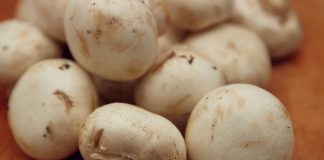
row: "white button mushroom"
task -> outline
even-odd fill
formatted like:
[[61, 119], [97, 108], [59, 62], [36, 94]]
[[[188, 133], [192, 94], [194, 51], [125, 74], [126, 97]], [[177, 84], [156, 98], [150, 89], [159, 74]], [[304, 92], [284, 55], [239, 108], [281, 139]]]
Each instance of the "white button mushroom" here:
[[191, 160], [209, 160], [213, 159], [232, 160], [290, 160], [291, 158], [294, 141], [293, 128], [288, 114], [282, 103], [275, 97], [268, 92], [255, 86], [245, 84], [236, 84], [222, 87], [215, 90], [205, 96], [198, 104], [193, 111], [188, 122], [185, 138], [189, 156]]
[[15, 139], [20, 148], [28, 155], [36, 159], [64, 159], [78, 149], [78, 135], [81, 128], [87, 117], [97, 106], [97, 94], [93, 83], [88, 74], [73, 62], [68, 60], [58, 59], [52, 59], [39, 62], [31, 66], [21, 77], [14, 88], [9, 100], [9, 109], [8, 114], [9, 124]]
[[149, 112], [135, 106], [121, 103], [114, 103], [96, 109], [88, 118], [83, 128], [80, 133], [79, 139], [79, 147], [82, 155], [85, 160], [105, 159], [110, 160], [167, 160], [186, 160], [186, 148], [183, 137], [176, 127], [168, 120], [158, 115]]
[[271, 64], [267, 49], [264, 43], [259, 36], [255, 33], [242, 27], [236, 25], [230, 24], [225, 24], [200, 33], [197, 33], [190, 36], [188, 38], [184, 43], [190, 46], [192, 49], [197, 51], [200, 55], [210, 59], [212, 61], [223, 71], [227, 83], [248, 83], [257, 85], [261, 86], [265, 86], [268, 80], [270, 74], [271, 68]]
[[165, 4], [171, 20], [174, 25], [180, 28], [190, 30], [201, 30], [211, 26], [218, 23], [225, 21], [230, 15], [232, 0], [164, 0]]
[[271, 58], [281, 58], [286, 56], [290, 54], [296, 48], [300, 41], [302, 36], [302, 30], [297, 17], [293, 10], [289, 10], [289, 1], [285, 0], [272, 1], [268, 0], [234, 0], [233, 15], [233, 20], [238, 23], [243, 25], [256, 32], [262, 37], [269, 49], [271, 53]]
[[61, 42], [65, 42], [64, 25], [64, 17], [65, 11], [68, 1], [69, 0], [20, 0], [18, 4], [16, 16], [18, 16], [16, 17], [25, 21], [31, 22], [38, 26], [43, 31], [50, 36], [57, 40]]
[[37, 28], [33, 25], [29, 23], [24, 22], [17, 20], [8, 20], [0, 23], [0, 83], [4, 83], [10, 85], [14, 83], [29, 66], [43, 59], [59, 57], [61, 55], [61, 51], [58, 45], [48, 38]]
[[129, 81], [137, 79], [145, 73], [153, 63], [157, 54], [157, 29], [155, 20], [148, 6], [139, 0], [94, 0], [88, 1], [70, 0], [65, 17], [65, 27], [68, 44], [75, 59], [85, 68], [92, 73], [104, 79], [115, 81]]
[[150, 72], [140, 81], [135, 90], [135, 100], [137, 105], [150, 111], [164, 116], [173, 122], [181, 131], [185, 126], [188, 118], [193, 108], [205, 94], [225, 84], [221, 71], [211, 62], [197, 55], [193, 52], [183, 47], [174, 47], [164, 61], [154, 66]]

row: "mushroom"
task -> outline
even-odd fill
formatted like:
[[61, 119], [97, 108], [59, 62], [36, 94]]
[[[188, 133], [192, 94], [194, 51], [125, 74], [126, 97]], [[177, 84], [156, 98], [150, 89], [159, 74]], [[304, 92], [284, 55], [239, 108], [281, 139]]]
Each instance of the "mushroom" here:
[[187, 34], [186, 32], [173, 26], [169, 26], [169, 27], [166, 32], [166, 33], [158, 37], [158, 54], [164, 54], [168, 53], [173, 46], [177, 44], [182, 42], [185, 38]]
[[288, 56], [297, 46], [301, 40], [302, 34], [302, 30], [295, 12], [289, 9], [289, 0], [234, 0], [233, 11], [233, 15], [232, 20], [258, 33], [262, 38], [265, 42], [269, 49], [271, 54], [271, 57], [276, 59]]
[[152, 13], [157, 24], [158, 31], [159, 35], [163, 35], [167, 29], [169, 25], [168, 18], [169, 18], [163, 0], [144, 0], [145, 4], [147, 4], [149, 7]]
[[109, 81], [96, 76], [93, 76], [94, 81], [98, 92], [102, 101], [103, 104], [114, 103], [112, 102], [132, 103], [133, 105], [134, 101], [134, 89], [137, 82], [138, 81], [120, 82]]
[[192, 49], [196, 51], [200, 55], [209, 59], [217, 66], [223, 71], [226, 80], [228, 84], [233, 83], [248, 83], [257, 85], [261, 86], [265, 86], [268, 80], [270, 74], [271, 68], [271, 64], [267, 49], [264, 43], [259, 36], [255, 33], [249, 30], [234, 24], [226, 24], [198, 33], [188, 36], [184, 43], [188, 45]]
[[8, 85], [12, 85], [23, 73], [28, 67], [37, 62], [44, 59], [59, 57], [61, 56], [61, 50], [59, 46], [47, 37], [35, 26], [33, 24], [14, 19], [10, 19], [12, 20], [7, 20], [0, 23], [0, 83]]
[[115, 103], [103, 106], [95, 110], [88, 118], [79, 135], [79, 147], [82, 155], [85, 160], [106, 159], [145, 160], [186, 160], [186, 148], [183, 137], [176, 127], [168, 120], [158, 115], [154, 114], [132, 105], [121, 103]]
[[20, 0], [17, 7], [16, 16], [19, 19], [29, 22], [33, 23], [37, 26], [45, 33], [57, 40], [64, 43], [66, 41], [64, 31], [64, 17], [65, 11], [68, 1], [69, 0]]
[[137, 0], [97, 0], [87, 1], [71, 0], [68, 5], [65, 17], [65, 25], [67, 40], [68, 44], [75, 59], [79, 63], [87, 70], [93, 74], [107, 80], [116, 81], [131, 81], [136, 79], [143, 75], [148, 70], [155, 60], [157, 53], [157, 29], [155, 20], [148, 6], [141, 1]]
[[97, 107], [97, 94], [93, 83], [88, 74], [73, 62], [68, 60], [60, 59], [52, 59], [39, 62], [31, 66], [22, 76], [16, 84], [9, 99], [8, 121], [15, 140], [20, 148], [28, 155], [35, 159], [64, 159], [70, 155], [78, 149], [78, 138], [79, 132], [88, 115]]
[[205, 160], [218, 159], [235, 160], [239, 159], [250, 160], [290, 160], [292, 155], [294, 140], [293, 128], [288, 114], [282, 103], [275, 97], [268, 92], [258, 87], [247, 84], [234, 84], [219, 88], [209, 93], [203, 98], [200, 101], [193, 111], [189, 119], [185, 137], [190, 160]]
[[228, 19], [230, 15], [230, 8], [233, 0], [164, 0], [164, 2], [172, 23], [177, 27], [188, 30], [195, 31], [204, 29], [216, 24], [224, 21]]
[[137, 105], [155, 113], [162, 115], [172, 121], [180, 130], [184, 129], [188, 118], [192, 110], [197, 103], [204, 95], [212, 90], [225, 84], [221, 71], [211, 62], [199, 56], [185, 47], [186, 46], [178, 46], [173, 48], [166, 58], [158, 64], [155, 65], [149, 73], [145, 76], [143, 78], [135, 88], [135, 101]]

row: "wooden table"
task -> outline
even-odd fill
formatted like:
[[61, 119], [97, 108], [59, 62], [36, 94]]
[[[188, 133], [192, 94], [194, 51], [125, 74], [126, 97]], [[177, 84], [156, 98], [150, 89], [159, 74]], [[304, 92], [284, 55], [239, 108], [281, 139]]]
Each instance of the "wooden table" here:
[[[287, 59], [274, 63], [273, 71], [268, 89], [284, 103], [290, 113], [294, 126], [296, 140], [293, 160], [324, 160], [324, 0], [293, 0], [293, 6], [296, 10], [301, 20], [305, 33], [303, 41], [297, 50], [295, 55]], [[20, 150], [15, 143], [9, 129], [7, 122], [6, 113], [7, 109], [4, 88], [0, 86], [0, 160], [13, 159], [28, 159]], [[13, 16], [14, 6], [17, 0], [0, 0], [0, 20], [7, 19]]]

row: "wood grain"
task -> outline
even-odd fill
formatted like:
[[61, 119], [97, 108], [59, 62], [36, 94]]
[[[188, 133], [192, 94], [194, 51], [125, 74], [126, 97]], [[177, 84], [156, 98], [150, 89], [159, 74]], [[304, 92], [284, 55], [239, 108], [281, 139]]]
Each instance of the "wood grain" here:
[[[293, 6], [296, 10], [301, 20], [305, 33], [302, 43], [294, 55], [284, 60], [274, 63], [273, 71], [268, 89], [284, 103], [290, 113], [294, 126], [296, 140], [293, 159], [296, 160], [320, 160], [324, 159], [324, 52], [324, 0], [293, 0]], [[0, 85], [0, 159], [14, 159], [23, 160], [28, 159], [20, 150], [15, 143], [7, 123], [6, 111], [7, 111], [4, 87]], [[16, 0], [0, 0], [0, 20], [8, 19], [13, 16]]]

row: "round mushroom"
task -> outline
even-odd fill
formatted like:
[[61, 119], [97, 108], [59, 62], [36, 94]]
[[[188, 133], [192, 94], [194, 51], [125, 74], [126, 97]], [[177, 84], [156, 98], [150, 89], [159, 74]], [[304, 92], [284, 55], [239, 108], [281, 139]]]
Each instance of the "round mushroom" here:
[[270, 59], [267, 48], [261, 38], [255, 33], [249, 30], [234, 24], [225, 24], [205, 31], [188, 36], [184, 43], [188, 45], [191, 49], [195, 51], [200, 55], [209, 59], [224, 72], [225, 79], [228, 84], [233, 83], [248, 83], [257, 85], [261, 86], [265, 86], [268, 80], [270, 74], [271, 68], [271, 64]]
[[201, 30], [209, 27], [216, 24], [224, 21], [228, 19], [230, 15], [232, 0], [164, 0], [164, 2], [172, 23], [176, 26], [183, 29], [194, 31]]
[[203, 160], [220, 159], [235, 160], [239, 159], [260, 160], [291, 160], [294, 139], [293, 128], [288, 114], [282, 103], [275, 97], [268, 92], [258, 87], [246, 84], [233, 84], [216, 89], [205, 96], [197, 105], [190, 116], [186, 130], [185, 138], [189, 156], [191, 160]]
[[8, 85], [12, 85], [23, 73], [28, 67], [37, 62], [44, 59], [60, 57], [61, 55], [61, 50], [59, 46], [43, 34], [37, 27], [30, 23], [19, 21], [21, 20], [12, 19], [0, 23], [0, 83]]
[[297, 46], [301, 40], [302, 36], [302, 30], [295, 12], [289, 9], [289, 0], [278, 0], [274, 1], [266, 0], [234, 0], [233, 11], [233, 21], [234, 21], [258, 33], [262, 38], [265, 42], [269, 49], [271, 54], [271, 57], [276, 59], [288, 56]]
[[199, 56], [183, 46], [177, 46], [172, 49], [169, 54], [164, 60], [154, 66], [150, 72], [148, 72], [138, 84], [135, 89], [135, 101], [137, 105], [155, 113], [162, 115], [170, 120], [182, 131], [185, 127], [188, 118], [193, 108], [205, 94], [225, 84], [221, 71], [211, 62]]
[[9, 99], [9, 109], [8, 113], [9, 125], [12, 131], [15, 140], [20, 148], [29, 156], [36, 159], [64, 159], [70, 155], [78, 149], [78, 138], [79, 132], [88, 115], [97, 107], [97, 94], [93, 83], [88, 74], [73, 62], [68, 60], [60, 59], [52, 59], [39, 62], [31, 66], [22, 76], [16, 84]]
[[136, 79], [143, 75], [148, 70], [155, 60], [157, 53], [157, 29], [155, 20], [149, 8], [144, 2], [137, 0], [96, 0], [88, 1], [70, 0], [65, 17], [65, 25], [67, 41], [75, 60], [91, 73], [107, 80], [116, 81], [131, 81]]
[[18, 5], [16, 13], [16, 17], [22, 20], [33, 23], [37, 26], [45, 33], [57, 40], [64, 43], [66, 41], [64, 31], [64, 16], [65, 12], [68, 2], [68, 0], [20, 0], [18, 4]]
[[183, 137], [176, 127], [168, 120], [158, 115], [154, 114], [132, 105], [121, 103], [115, 103], [106, 105], [95, 110], [88, 118], [83, 128], [80, 133], [79, 140], [79, 147], [82, 155], [85, 160], [104, 159], [125, 159], [130, 160], [134, 159], [147, 160], [186, 160], [186, 148]]

